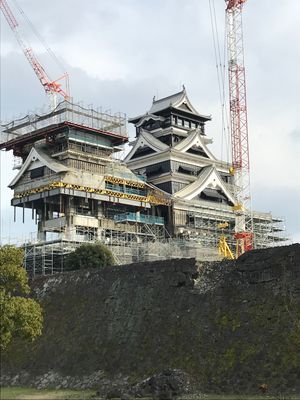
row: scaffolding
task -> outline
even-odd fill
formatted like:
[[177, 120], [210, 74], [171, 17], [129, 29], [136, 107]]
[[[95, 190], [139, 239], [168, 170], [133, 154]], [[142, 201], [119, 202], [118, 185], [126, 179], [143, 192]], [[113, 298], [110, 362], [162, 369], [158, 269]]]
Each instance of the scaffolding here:
[[56, 240], [47, 242], [38, 243], [28, 243], [24, 244], [24, 265], [28, 273], [31, 278], [36, 276], [57, 274], [65, 271], [65, 264], [67, 255], [74, 251], [84, 243], [95, 243], [99, 242], [105, 244], [111, 251], [114, 257], [116, 265], [121, 265], [140, 262], [155, 261], [179, 258], [194, 258], [204, 261], [211, 261], [220, 259], [217, 249], [212, 249], [201, 245], [190, 240], [177, 238], [157, 239], [150, 235], [143, 236], [134, 233], [120, 232], [106, 229], [99, 241], [92, 238], [79, 241]]
[[284, 238], [283, 233], [285, 229], [284, 222], [283, 218], [276, 217], [272, 217], [271, 213], [253, 213], [254, 240], [254, 248], [264, 248], [278, 246], [279, 244], [288, 240], [285, 236]]
[[[113, 115], [109, 112], [63, 101], [53, 111], [33, 113], [7, 124], [2, 125], [0, 136], [0, 149], [13, 150], [15, 156], [21, 155], [22, 159], [16, 158], [15, 168], [20, 168], [30, 152], [37, 151], [46, 166], [34, 168], [27, 172], [28, 162], [20, 173], [22, 177], [14, 187], [13, 207], [23, 207], [23, 222], [25, 208], [30, 208], [38, 224], [38, 237], [40, 241], [30, 241], [24, 244], [25, 256], [25, 267], [30, 276], [55, 274], [65, 271], [65, 257], [83, 243], [103, 243], [110, 248], [115, 258], [115, 262], [120, 265], [135, 262], [194, 257], [199, 260], [218, 260], [222, 255], [218, 254], [218, 245], [221, 235], [232, 251], [235, 246], [234, 232], [235, 216], [232, 206], [201, 199], [193, 201], [179, 199], [161, 190], [146, 181], [146, 177], [142, 175], [143, 169], [135, 175], [125, 164], [112, 159], [112, 154], [120, 149], [118, 145], [127, 141], [126, 124], [126, 115], [118, 113]], [[272, 218], [271, 214], [257, 213], [253, 215], [255, 248], [271, 247], [285, 240], [280, 236], [282, 219]], [[60, 163], [63, 168], [51, 172], [52, 161], [54, 166]], [[54, 239], [49, 240], [49, 233], [57, 235]], [[228, 183], [228, 190], [233, 191]]]
[[91, 108], [87, 108], [78, 104], [74, 104], [64, 100], [53, 110], [38, 114], [36, 112], [30, 113], [24, 117], [5, 124], [1, 124], [0, 139], [0, 148], [4, 148], [9, 149], [9, 142], [17, 142], [25, 139], [35, 141], [52, 127], [64, 124], [76, 127], [83, 127], [88, 130], [104, 133], [121, 138], [123, 141], [127, 141], [126, 122], [126, 115], [122, 113], [116, 113], [112, 115], [108, 111], [104, 112]]
[[[204, 247], [217, 248], [221, 237], [224, 237], [230, 249], [234, 252], [235, 250], [236, 242], [233, 234], [235, 221], [232, 213], [219, 213], [220, 209], [216, 208], [215, 212], [210, 211], [210, 213], [190, 212], [187, 213], [187, 221], [182, 226], [178, 225], [179, 232], [182, 236], [201, 244]], [[272, 217], [271, 213], [253, 213], [254, 244], [254, 248], [258, 249], [275, 246], [287, 241], [288, 239], [283, 236], [284, 228], [284, 222], [282, 218], [276, 218]]]
[[[24, 244], [25, 256], [24, 265], [30, 276], [46, 275], [64, 272], [65, 257], [83, 243], [94, 243], [99, 242], [104, 244], [111, 250], [117, 265], [127, 264], [137, 262], [152, 261], [177, 258], [195, 258], [201, 261], [211, 261], [220, 260], [223, 256], [218, 250], [218, 244], [221, 236], [225, 240], [232, 252], [234, 252], [235, 244], [233, 233], [234, 220], [227, 219], [227, 223], [219, 216], [190, 213], [188, 221], [179, 231], [178, 237], [171, 237], [165, 226], [164, 219], [161, 217], [128, 212], [114, 215], [112, 219], [107, 218], [101, 220], [100, 228], [75, 226], [77, 241], [59, 239], [50, 241], [38, 242], [28, 242]], [[279, 225], [283, 223], [282, 219], [273, 217], [269, 214], [257, 213], [254, 217], [255, 248], [264, 248], [278, 245], [287, 239], [279, 235], [284, 229]]]
[[41, 275], [50, 275], [63, 272], [64, 270], [65, 257], [70, 253], [74, 251], [82, 243], [78, 242], [71, 242], [63, 240], [54, 240], [49, 242], [37, 243], [26, 243], [23, 245], [24, 251], [24, 266], [30, 277], [33, 277]]

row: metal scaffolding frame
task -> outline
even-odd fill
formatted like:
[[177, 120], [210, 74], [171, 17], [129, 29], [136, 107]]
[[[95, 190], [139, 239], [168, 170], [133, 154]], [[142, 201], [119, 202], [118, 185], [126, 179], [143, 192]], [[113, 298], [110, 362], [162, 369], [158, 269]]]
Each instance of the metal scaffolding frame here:
[[[143, 220], [143, 222], [123, 217], [120, 221], [104, 220], [112, 224], [103, 224], [101, 228], [82, 227], [82, 241], [70, 241], [63, 239], [41, 242], [31, 242], [24, 244], [25, 256], [24, 265], [30, 276], [56, 274], [64, 271], [65, 257], [83, 243], [92, 243], [99, 242], [104, 244], [111, 250], [118, 265], [136, 262], [151, 261], [176, 258], [185, 258], [194, 257], [199, 260], [218, 260], [222, 257], [218, 253], [218, 244], [220, 236], [224, 236], [231, 250], [235, 250], [235, 241], [232, 234], [234, 221], [228, 216], [226, 223], [219, 215], [207, 214], [201, 214], [190, 212], [187, 224], [180, 228], [177, 237], [171, 237], [164, 224], [160, 223], [160, 218], [155, 217]], [[256, 214], [254, 218], [255, 248], [271, 247], [287, 239], [279, 235], [284, 229], [280, 226], [283, 222], [281, 218], [274, 219], [270, 214]]]
[[[210, 261], [220, 259], [217, 249], [213, 249], [208, 247], [204, 247], [200, 244], [186, 238], [174, 238], [150, 240], [146, 238], [141, 239], [140, 235], [109, 230], [105, 230], [103, 234], [104, 240], [97, 241], [104, 244], [111, 250], [117, 265], [139, 262], [164, 260], [178, 258], [193, 258]], [[65, 259], [68, 254], [84, 243], [96, 243], [96, 240], [85, 240], [78, 242], [63, 240], [54, 240], [54, 241], [35, 243], [28, 243], [24, 244], [24, 265], [30, 277], [42, 275], [49, 275], [64, 272], [65, 268]]]
[[[74, 250], [83, 243], [94, 243], [99, 242], [105, 244], [112, 252], [115, 258], [117, 264], [124, 264], [148, 260], [149, 261], [153, 258], [149, 253], [150, 249], [149, 244], [162, 243], [167, 238], [171, 237], [163, 224], [145, 223], [123, 221], [119, 223], [121, 229], [117, 231], [116, 226], [104, 227], [100, 229], [96, 229], [92, 227], [82, 227], [82, 240], [78, 241], [67, 240], [58, 238], [57, 240], [38, 242], [27, 242], [23, 246], [25, 252], [24, 259], [24, 265], [30, 276], [55, 274], [64, 271], [64, 264], [65, 256]], [[158, 247], [155, 254], [161, 254]], [[156, 259], [162, 259], [158, 255]]]
[[[42, 139], [51, 143], [50, 158], [61, 157], [61, 164], [71, 155], [77, 163], [74, 168], [81, 169], [79, 164], [91, 159], [98, 167], [86, 171], [94, 173], [103, 179], [101, 185], [98, 180], [85, 181], [63, 181], [59, 176], [45, 175], [40, 178], [37, 176], [30, 187], [20, 185], [15, 191], [13, 206], [23, 206], [23, 222], [25, 206], [32, 207], [34, 217], [33, 201], [41, 201], [40, 214], [35, 213], [39, 228], [39, 242], [29, 241], [23, 245], [25, 252], [25, 267], [30, 276], [55, 274], [65, 271], [65, 257], [83, 243], [102, 242], [111, 249], [117, 264], [178, 258], [193, 257], [199, 260], [216, 260], [221, 258], [218, 252], [218, 241], [222, 235], [231, 249], [235, 247], [234, 231], [235, 215], [230, 206], [201, 200], [189, 201], [175, 199], [148, 183], [145, 177], [131, 172], [122, 162], [110, 162], [112, 153], [117, 150], [116, 145], [127, 141], [126, 124], [125, 115], [104, 112], [63, 101], [55, 110], [47, 113], [34, 113], [5, 125], [0, 133], [0, 149], [21, 149], [24, 144], [29, 146]], [[280, 237], [282, 220], [274, 218], [268, 213], [253, 213], [255, 248], [271, 247], [287, 239]], [[74, 137], [65, 143], [55, 142], [56, 134], [62, 125], [85, 130], [89, 136], [91, 132], [111, 138], [111, 147], [91, 141], [90, 135], [84, 146], [74, 142]], [[74, 202], [67, 211], [61, 204], [61, 196], [74, 196], [87, 202], [86, 210], [80, 202]], [[94, 201], [111, 203], [110, 207], [97, 208]], [[166, 216], [168, 226], [176, 231], [171, 236], [167, 230], [164, 218], [160, 215]], [[46, 236], [48, 232], [57, 234], [57, 239], [48, 241]], [[15, 168], [20, 168], [20, 160], [16, 159]], [[172, 207], [167, 211], [156, 206]]]
[[[211, 212], [212, 213], [187, 212], [188, 219], [186, 224], [178, 228], [182, 230], [182, 236], [191, 239], [205, 247], [215, 248], [217, 247], [221, 236], [225, 236], [228, 244], [232, 250], [235, 248], [236, 242], [233, 235], [234, 229], [234, 216], [227, 213], [219, 214]], [[283, 237], [284, 227], [283, 225], [284, 221], [280, 218], [275, 218], [269, 213], [253, 213], [254, 248], [256, 249], [270, 247], [277, 245], [289, 239]], [[215, 211], [220, 211], [217, 207]]]
[[96, 110], [92, 108], [87, 108], [79, 104], [75, 104], [64, 100], [53, 110], [50, 109], [44, 110], [38, 115], [38, 111], [32, 112], [22, 118], [16, 119], [9, 123], [3, 124], [1, 125], [0, 142], [5, 148], [5, 143], [11, 140], [20, 138], [25, 135], [30, 136], [36, 133], [44, 130], [51, 126], [66, 123], [76, 126], [81, 126], [94, 131], [98, 131], [107, 132], [117, 136], [123, 137], [127, 140], [126, 123], [126, 115], [122, 113], [117, 113], [113, 115], [108, 111]]

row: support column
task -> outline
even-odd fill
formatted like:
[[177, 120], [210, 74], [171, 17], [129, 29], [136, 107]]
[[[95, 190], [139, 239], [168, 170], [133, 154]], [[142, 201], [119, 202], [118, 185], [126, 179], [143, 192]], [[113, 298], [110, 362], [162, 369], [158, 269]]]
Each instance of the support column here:
[[66, 200], [65, 205], [66, 225], [64, 235], [64, 239], [71, 240], [76, 240], [76, 229], [74, 223], [74, 216], [76, 213], [74, 202], [74, 198], [73, 196], [69, 196]]
[[38, 217], [38, 227], [37, 236], [37, 240], [42, 242], [45, 241], [46, 241], [46, 233], [44, 230], [44, 225], [43, 210], [38, 209], [37, 211], [36, 209], [36, 217]]

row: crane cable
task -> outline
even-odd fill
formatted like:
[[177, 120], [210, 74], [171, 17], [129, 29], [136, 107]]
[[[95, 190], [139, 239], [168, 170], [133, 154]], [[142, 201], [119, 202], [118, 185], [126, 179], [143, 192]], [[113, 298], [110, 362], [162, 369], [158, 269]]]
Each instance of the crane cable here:
[[230, 148], [230, 133], [228, 112], [226, 102], [225, 78], [226, 74], [226, 67], [225, 63], [226, 53], [226, 28], [224, 33], [223, 54], [221, 56], [221, 50], [216, 12], [215, 4], [214, 0], [209, 0], [210, 17], [214, 50], [216, 65], [217, 72], [218, 84], [219, 95], [222, 113], [222, 126], [221, 149], [221, 161], [223, 158], [223, 154], [224, 140], [225, 142], [225, 151], [226, 161], [229, 162], [230, 158], [229, 150]]
[[61, 71], [65, 72], [65, 68], [63, 64], [58, 58], [52, 50], [45, 40], [37, 30], [32, 22], [17, 2], [16, 0], [11, 0], [14, 4], [23, 18], [31, 29], [34, 34], [39, 41], [43, 46], [52, 59], [53, 59]]
[[[221, 52], [218, 25], [217, 21], [215, 4], [214, 0], [209, 0], [209, 4], [212, 34], [216, 66], [218, 82], [219, 97], [221, 108], [222, 119], [221, 152], [220, 160], [223, 164], [224, 157], [227, 162], [226, 167], [230, 161], [230, 137], [229, 118], [226, 97], [227, 93], [225, 89], [226, 73], [227, 71], [225, 63], [226, 58], [227, 30], [227, 25], [225, 22], [223, 49], [223, 55]], [[216, 224], [215, 228], [215, 232], [218, 237], [218, 251], [227, 258], [234, 258], [230, 249], [232, 245], [230, 238], [231, 238], [230, 229], [230, 222], [226, 219], [220, 224]], [[223, 150], [225, 144], [225, 153], [223, 156]], [[220, 202], [219, 207], [220, 212], [222, 207]]]

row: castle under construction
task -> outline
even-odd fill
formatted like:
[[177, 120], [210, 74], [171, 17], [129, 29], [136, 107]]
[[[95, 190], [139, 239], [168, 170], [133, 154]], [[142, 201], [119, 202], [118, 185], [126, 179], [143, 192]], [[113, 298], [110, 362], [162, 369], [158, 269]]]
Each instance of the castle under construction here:
[[[145, 114], [128, 119], [136, 128], [136, 136], [131, 149], [123, 161], [119, 161], [115, 156], [128, 140], [125, 115], [120, 114], [112, 115], [63, 101], [53, 110], [42, 115], [30, 115], [2, 126], [0, 149], [11, 150], [18, 161], [18, 172], [9, 186], [13, 191], [12, 206], [22, 208], [24, 221], [26, 209], [30, 209], [37, 226], [37, 240], [24, 243], [26, 268], [31, 275], [58, 273], [64, 270], [64, 257], [83, 242], [100, 241], [110, 247], [118, 264], [176, 257], [194, 257], [204, 260], [218, 259], [218, 245], [220, 237], [225, 237], [229, 246], [234, 247], [233, 235], [235, 223], [234, 177], [230, 172], [230, 164], [216, 158], [209, 149], [212, 140], [206, 136], [205, 126], [212, 118], [208, 115], [200, 114], [192, 105], [184, 88], [181, 92], [153, 101], [151, 108]], [[254, 248], [269, 247], [282, 241], [282, 220], [274, 218], [271, 214], [253, 211]]]

